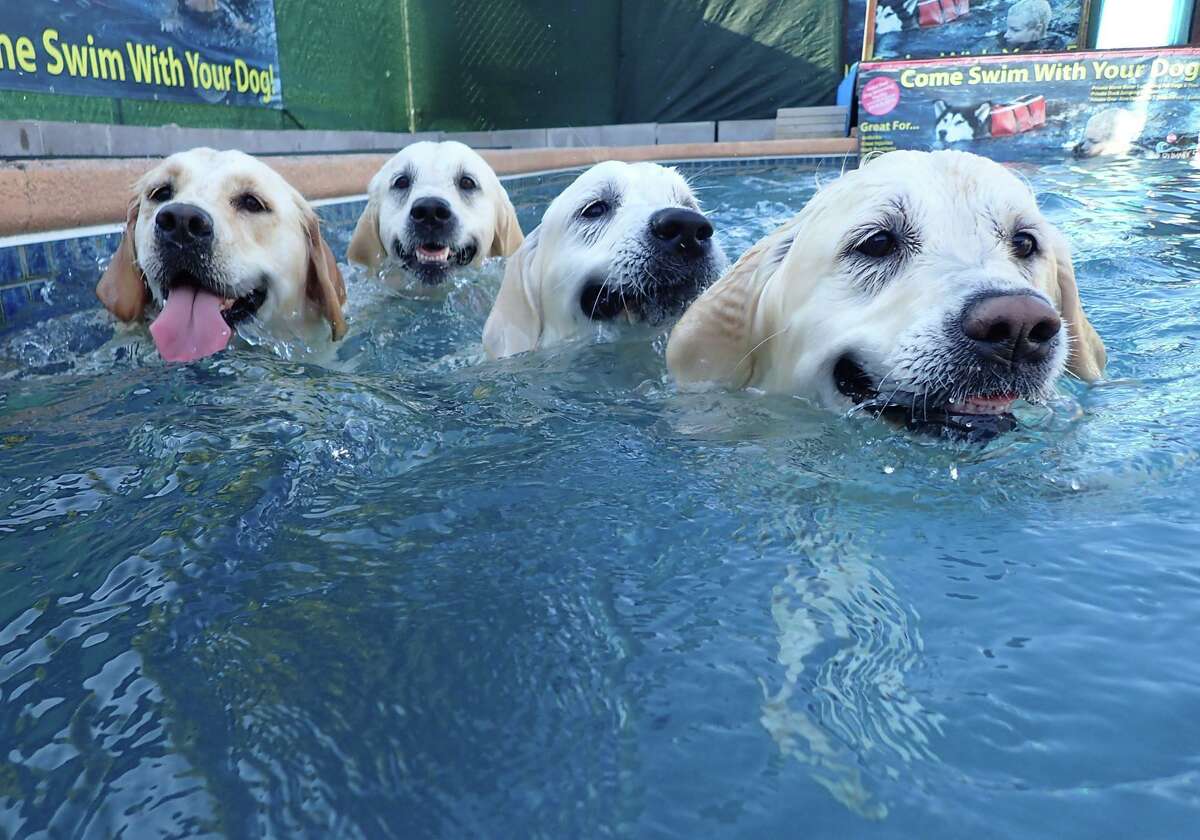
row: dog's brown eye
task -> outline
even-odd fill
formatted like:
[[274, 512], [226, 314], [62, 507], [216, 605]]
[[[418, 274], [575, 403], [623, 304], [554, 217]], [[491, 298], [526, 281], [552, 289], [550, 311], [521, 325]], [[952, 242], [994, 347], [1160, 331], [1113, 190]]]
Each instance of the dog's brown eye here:
[[465, 175], [459, 178], [458, 187], [464, 191], [472, 191], [478, 188], [477, 182], [470, 176]]
[[1024, 259], [1029, 257], [1036, 253], [1038, 246], [1036, 238], [1031, 234], [1022, 232], [1013, 236], [1012, 241], [1013, 251], [1018, 258]]
[[171, 184], [163, 184], [152, 190], [148, 196], [149, 200], [153, 202], [160, 203], [168, 201], [172, 199], [174, 194], [173, 188]]
[[258, 197], [250, 193], [246, 193], [237, 197], [234, 202], [237, 209], [254, 214], [266, 212], [268, 208]]
[[411, 178], [407, 175], [402, 175], [395, 179], [392, 184], [393, 189], [402, 190], [406, 190], [410, 188], [411, 184]]
[[580, 217], [592, 219], [599, 218], [606, 214], [610, 208], [608, 203], [602, 200], [598, 200], [592, 202], [584, 207], [580, 213]]
[[896, 249], [897, 243], [896, 236], [889, 231], [878, 231], [859, 244], [855, 250], [864, 255], [875, 259], [886, 257]]

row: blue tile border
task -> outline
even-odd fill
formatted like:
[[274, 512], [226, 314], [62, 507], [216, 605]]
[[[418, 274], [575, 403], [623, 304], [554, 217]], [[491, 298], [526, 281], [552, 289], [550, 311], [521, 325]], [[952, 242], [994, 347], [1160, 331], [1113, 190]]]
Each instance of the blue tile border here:
[[54, 243], [48, 242], [28, 244], [23, 250], [25, 261], [25, 267], [26, 277], [52, 277], [54, 272], [54, 262], [52, 256], [53, 247]]
[[19, 248], [0, 249], [0, 288], [26, 281]]
[[[61, 312], [72, 300], [82, 306], [91, 300], [90, 290], [99, 277], [101, 267], [118, 247], [121, 232], [113, 231], [0, 247], [0, 334], [12, 326], [19, 315], [23, 322], [36, 315], [38, 319]], [[840, 169], [857, 166], [857, 155], [839, 155], [748, 158], [724, 158], [658, 162], [677, 168], [684, 176], [693, 177], [715, 171], [745, 170], [794, 166]], [[526, 189], [543, 190], [566, 187], [586, 166], [526, 175], [501, 176], [509, 193]], [[365, 200], [356, 199], [321, 205], [315, 209], [319, 218], [329, 226], [355, 222], [365, 206]], [[340, 257], [346, 243], [331, 243]], [[51, 294], [57, 287], [63, 294]]]
[[28, 285], [20, 285], [0, 289], [0, 310], [3, 314], [5, 322], [12, 321], [20, 312], [32, 303]]

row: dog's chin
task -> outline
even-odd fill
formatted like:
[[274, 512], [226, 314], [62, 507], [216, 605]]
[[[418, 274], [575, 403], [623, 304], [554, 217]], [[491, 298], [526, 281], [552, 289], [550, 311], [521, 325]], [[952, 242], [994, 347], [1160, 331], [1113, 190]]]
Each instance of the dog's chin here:
[[632, 277], [594, 276], [586, 282], [580, 295], [579, 303], [581, 310], [589, 320], [600, 322], [624, 322], [656, 326], [681, 315], [700, 293], [719, 277], [720, 267], [716, 260], [710, 260], [705, 264], [681, 268], [668, 265], [654, 266]]
[[473, 241], [460, 246], [432, 240], [406, 246], [398, 241], [394, 242], [394, 253], [407, 272], [417, 278], [425, 285], [433, 286], [442, 283], [456, 269], [470, 264], [475, 258], [478, 252], [478, 245]]
[[956, 393], [953, 397], [945, 391], [921, 392], [880, 389], [878, 380], [851, 353], [839, 357], [832, 370], [833, 383], [838, 393], [856, 408], [915, 432], [976, 443], [984, 443], [1017, 427], [1017, 422], [1010, 410], [1018, 399], [1036, 399], [1036, 394], [1022, 392], [1019, 386], [1004, 386], [966, 394]]

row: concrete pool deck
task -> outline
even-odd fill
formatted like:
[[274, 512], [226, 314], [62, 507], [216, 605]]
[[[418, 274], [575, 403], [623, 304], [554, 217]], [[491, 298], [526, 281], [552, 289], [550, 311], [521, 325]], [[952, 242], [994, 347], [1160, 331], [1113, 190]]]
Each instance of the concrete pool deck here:
[[[122, 222], [125, 217], [131, 186], [137, 178], [159, 159], [149, 157], [122, 159], [43, 159], [0, 162], [0, 238]], [[603, 146], [570, 148], [480, 149], [480, 153], [501, 176], [576, 168], [611, 159], [627, 161], [731, 159], [853, 155], [857, 153], [857, 138], [835, 138], [663, 144], [639, 146]], [[261, 156], [311, 200], [347, 197], [363, 194], [371, 177], [391, 154], [381, 153]]]

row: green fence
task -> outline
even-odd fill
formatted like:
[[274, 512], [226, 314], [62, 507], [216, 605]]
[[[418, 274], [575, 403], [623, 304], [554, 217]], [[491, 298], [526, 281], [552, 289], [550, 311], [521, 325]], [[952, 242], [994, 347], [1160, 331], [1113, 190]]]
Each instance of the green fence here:
[[275, 0], [285, 111], [20, 93], [0, 91], [0, 118], [225, 128], [294, 128], [391, 131], [481, 130], [626, 123], [769, 118], [780, 107], [829, 103], [838, 79], [841, 4], [820, 0], [389, 0]]

